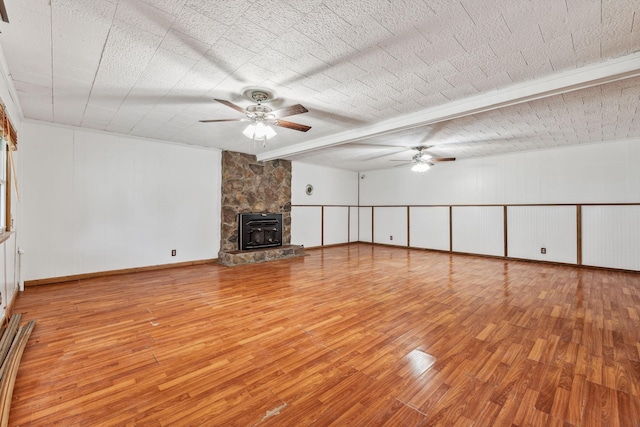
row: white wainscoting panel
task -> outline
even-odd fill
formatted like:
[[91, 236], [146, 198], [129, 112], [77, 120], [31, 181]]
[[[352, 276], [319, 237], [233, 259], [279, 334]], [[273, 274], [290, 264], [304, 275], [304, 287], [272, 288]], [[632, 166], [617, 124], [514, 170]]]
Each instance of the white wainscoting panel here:
[[[577, 260], [577, 215], [575, 206], [509, 206], [507, 213], [508, 237], [508, 257], [576, 264]], [[546, 254], [541, 254], [541, 248], [546, 248]]]
[[372, 207], [358, 207], [358, 226], [359, 234], [357, 240], [363, 242], [372, 242]]
[[349, 209], [349, 219], [350, 223], [349, 230], [349, 242], [356, 242], [360, 239], [358, 238], [359, 234], [359, 210], [357, 206], [350, 206]]
[[504, 256], [504, 237], [503, 206], [454, 206], [452, 212], [452, 247], [453, 251], [458, 252], [500, 256]]
[[610, 205], [612, 206], [582, 206], [582, 263], [585, 265], [633, 270], [640, 270], [640, 206]]
[[318, 247], [322, 245], [322, 208], [319, 206], [292, 206], [291, 211], [291, 244], [298, 245], [302, 245], [306, 247]]
[[449, 207], [410, 207], [410, 247], [442, 250], [449, 251], [450, 245], [449, 220]]
[[349, 239], [349, 207], [324, 206], [324, 245], [331, 245], [335, 244], [348, 243]]
[[402, 206], [400, 207], [374, 207], [374, 242], [377, 243], [401, 246], [407, 246], [408, 241], [407, 224], [407, 207]]

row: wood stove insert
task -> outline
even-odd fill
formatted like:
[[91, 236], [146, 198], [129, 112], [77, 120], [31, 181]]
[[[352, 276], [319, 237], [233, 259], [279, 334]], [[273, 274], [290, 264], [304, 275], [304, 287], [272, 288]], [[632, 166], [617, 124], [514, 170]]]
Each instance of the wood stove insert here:
[[241, 213], [237, 215], [239, 228], [238, 235], [238, 249], [241, 251], [282, 246], [282, 214], [278, 213]]

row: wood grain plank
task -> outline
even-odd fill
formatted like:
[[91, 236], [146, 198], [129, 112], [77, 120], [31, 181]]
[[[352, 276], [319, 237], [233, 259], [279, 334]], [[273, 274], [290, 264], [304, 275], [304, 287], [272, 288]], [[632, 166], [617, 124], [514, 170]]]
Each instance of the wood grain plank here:
[[9, 425], [85, 425], [88, 419], [105, 426], [162, 425], [411, 425], [550, 425], [577, 426], [600, 425], [640, 425], [640, 292], [640, 274], [533, 263], [364, 244], [348, 245], [308, 250], [306, 257], [231, 268], [208, 264], [85, 279], [28, 288], [17, 297], [13, 310], [38, 321], [24, 352], [15, 385]]

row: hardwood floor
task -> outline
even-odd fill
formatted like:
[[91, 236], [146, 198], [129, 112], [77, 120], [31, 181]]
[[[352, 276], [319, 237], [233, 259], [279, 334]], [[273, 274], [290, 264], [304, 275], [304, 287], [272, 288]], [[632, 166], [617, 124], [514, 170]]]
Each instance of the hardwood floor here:
[[13, 312], [23, 312], [23, 321], [38, 319], [24, 354], [14, 391], [9, 425], [17, 426], [360, 426], [526, 426], [640, 426], [640, 274], [576, 268], [359, 244], [309, 251], [307, 257], [229, 268], [211, 264], [27, 288], [18, 298]]

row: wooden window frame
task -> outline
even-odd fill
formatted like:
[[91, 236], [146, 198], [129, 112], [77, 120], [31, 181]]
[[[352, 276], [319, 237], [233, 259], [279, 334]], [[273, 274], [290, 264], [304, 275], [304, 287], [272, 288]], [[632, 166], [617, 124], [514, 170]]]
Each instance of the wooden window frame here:
[[0, 212], [1, 215], [4, 215], [4, 226], [1, 232], [6, 233], [13, 231], [12, 212], [12, 195], [11, 186], [15, 186], [17, 199], [19, 200], [19, 196], [17, 184], [15, 177], [15, 167], [12, 153], [17, 150], [17, 134], [7, 114], [4, 104], [0, 104], [0, 130], [2, 133], [2, 137], [6, 142], [6, 155], [4, 161], [4, 176], [0, 177], [0, 181], [4, 181], [5, 186], [3, 195], [4, 199], [4, 212]]

